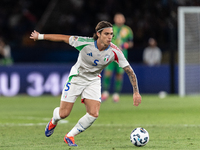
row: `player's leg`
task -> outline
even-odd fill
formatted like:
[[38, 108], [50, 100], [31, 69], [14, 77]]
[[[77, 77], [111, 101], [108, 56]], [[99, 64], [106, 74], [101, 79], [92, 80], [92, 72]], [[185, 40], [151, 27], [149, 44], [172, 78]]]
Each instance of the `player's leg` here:
[[120, 98], [119, 99], [119, 94], [121, 91], [123, 84], [123, 78], [124, 70], [118, 66], [116, 66], [116, 70], [115, 81], [114, 89], [114, 93], [112, 97], [112, 98], [114, 102], [119, 102]]
[[80, 118], [78, 122], [74, 127], [67, 135], [68, 136], [73, 136], [73, 137], [78, 134], [84, 131], [89, 127], [91, 126], [94, 121], [98, 118], [100, 106], [101, 103], [100, 102], [95, 100], [85, 99], [84, 102], [86, 109], [86, 114], [81, 118]]
[[67, 117], [67, 115], [68, 117], [73, 107], [73, 105], [74, 103], [67, 102], [63, 101], [61, 101], [60, 106], [61, 107], [56, 107], [53, 112], [53, 116], [52, 118], [47, 125], [45, 129], [45, 135], [48, 137], [52, 135], [56, 126], [57, 126], [58, 121]]
[[[120, 99], [119, 94], [121, 91], [123, 84], [123, 79], [124, 71], [120, 66], [119, 68], [118, 64], [114, 67], [116, 68], [115, 83], [114, 87], [115, 87], [113, 96], [112, 97], [112, 98], [114, 102], [118, 102]], [[126, 59], [128, 58], [128, 51], [126, 50], [124, 50], [122, 51]]]
[[68, 117], [78, 96], [83, 91], [80, 91], [84, 88], [80, 86], [76, 87], [78, 86], [74, 84], [72, 84], [68, 82], [62, 92], [61, 100], [60, 105], [60, 107], [56, 107], [53, 112], [53, 116], [52, 118], [47, 125], [45, 129], [45, 135], [48, 137], [52, 135], [56, 126], [57, 126], [58, 121], [67, 117]]
[[100, 102], [95, 100], [85, 99], [84, 102], [86, 108], [86, 112], [87, 112], [83, 117], [79, 119], [78, 123], [74, 126], [70, 132], [65, 135], [64, 140], [69, 146], [78, 146], [75, 144], [74, 137], [75, 136], [84, 131], [92, 125], [93, 123], [97, 118], [99, 114], [100, 104]]
[[74, 137], [74, 136], [84, 131], [93, 124], [93, 123], [97, 118], [99, 114], [99, 112], [101, 101], [101, 83], [100, 79], [96, 81], [89, 84], [83, 91], [81, 96], [83, 101], [82, 101], [85, 105], [86, 109], [86, 113], [83, 117], [79, 119], [78, 123], [74, 126], [70, 132], [66, 134], [65, 138], [64, 136], [64, 141], [70, 146], [78, 146], [75, 144]]
[[106, 100], [109, 96], [109, 90], [111, 82], [113, 71], [114, 67], [113, 69], [114, 63], [113, 61], [112, 63], [111, 63], [106, 67], [104, 71], [103, 82], [103, 90], [104, 90], [101, 97], [102, 102]]

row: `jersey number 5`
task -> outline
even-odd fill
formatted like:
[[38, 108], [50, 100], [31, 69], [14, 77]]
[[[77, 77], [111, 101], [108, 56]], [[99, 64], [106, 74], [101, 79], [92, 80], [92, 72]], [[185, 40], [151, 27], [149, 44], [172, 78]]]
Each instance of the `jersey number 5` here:
[[100, 61], [96, 59], [95, 58], [93, 66], [97, 66], [98, 64], [96, 63]]

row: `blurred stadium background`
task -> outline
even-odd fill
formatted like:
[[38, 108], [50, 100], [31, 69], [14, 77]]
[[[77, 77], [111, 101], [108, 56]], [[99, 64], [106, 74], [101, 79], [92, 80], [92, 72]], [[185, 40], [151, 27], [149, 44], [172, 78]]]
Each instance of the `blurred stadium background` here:
[[[7, 96], [14, 96], [20, 93], [27, 93], [32, 96], [39, 96], [45, 93], [55, 95], [59, 95], [70, 68], [72, 64], [76, 62], [77, 58], [78, 52], [66, 44], [62, 43], [57, 43], [45, 41], [39, 41], [35, 42], [29, 39], [30, 33], [35, 29], [41, 33], [57, 33], [74, 35], [93, 36], [95, 25], [101, 20], [106, 20], [113, 23], [113, 17], [116, 12], [120, 12], [124, 14], [126, 18], [126, 23], [133, 30], [134, 36], [134, 47], [129, 50], [129, 57], [128, 59], [136, 73], [138, 78], [140, 90], [141, 93], [157, 93], [161, 91], [165, 91], [173, 94], [178, 92], [178, 79], [177, 58], [178, 48], [177, 44], [178, 39], [177, 14], [179, 6], [200, 6], [200, 0], [122, 0], [48, 0], [0, 0], [0, 36], [4, 37], [11, 48], [12, 57], [14, 62], [12, 66], [0, 66], [0, 95]], [[145, 66], [142, 61], [143, 50], [147, 46], [149, 37], [154, 37], [157, 41], [163, 55], [161, 66], [151, 67]], [[131, 86], [126, 75], [122, 93], [132, 93]]]

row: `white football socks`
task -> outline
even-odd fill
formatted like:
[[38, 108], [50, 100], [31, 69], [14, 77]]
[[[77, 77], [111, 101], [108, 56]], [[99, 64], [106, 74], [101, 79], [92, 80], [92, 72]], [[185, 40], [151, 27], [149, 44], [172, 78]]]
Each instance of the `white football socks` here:
[[53, 112], [53, 117], [52, 122], [55, 126], [57, 124], [59, 120], [61, 120], [59, 113], [59, 111], [60, 107], [56, 107]]
[[86, 112], [86, 116], [85, 114], [82, 118], [80, 118], [78, 122], [67, 135], [69, 137], [73, 136], [73, 137], [78, 134], [84, 131], [93, 124], [93, 123], [97, 118], [92, 116], [87, 113]]

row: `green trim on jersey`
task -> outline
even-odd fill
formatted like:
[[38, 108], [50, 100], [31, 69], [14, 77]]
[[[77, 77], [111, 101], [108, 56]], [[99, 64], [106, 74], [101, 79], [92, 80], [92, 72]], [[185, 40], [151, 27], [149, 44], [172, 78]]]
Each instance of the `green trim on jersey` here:
[[76, 49], [80, 51], [86, 46], [91, 44], [84, 44], [86, 45], [82, 45], [74, 48], [76, 48]]
[[70, 82], [74, 76], [75, 76], [77, 75], [72, 75], [71, 77], [70, 75], [68, 82]]
[[70, 83], [73, 77], [79, 75], [77, 74], [73, 75], [71, 75], [68, 79], [67, 84], [69, 81]]
[[94, 42], [94, 39], [90, 38], [83, 38], [79, 37], [78, 40], [78, 41], [83, 42]]

